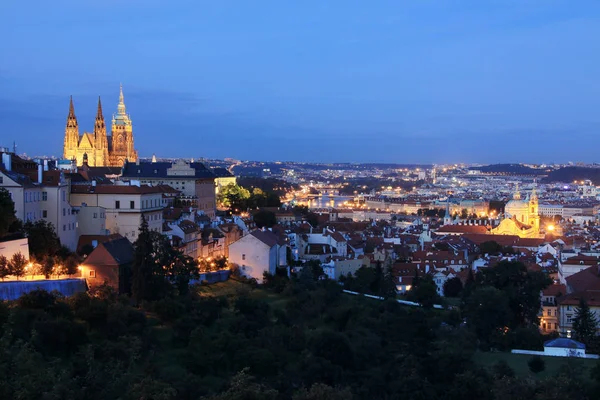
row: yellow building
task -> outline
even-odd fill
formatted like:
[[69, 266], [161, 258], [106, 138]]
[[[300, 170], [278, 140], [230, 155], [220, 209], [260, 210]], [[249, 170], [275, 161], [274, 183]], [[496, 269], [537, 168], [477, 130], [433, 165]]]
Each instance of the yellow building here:
[[492, 229], [490, 233], [494, 234], [509, 235], [516, 235], [523, 238], [540, 238], [540, 233], [539, 229], [540, 225], [540, 218], [538, 212], [538, 198], [535, 187], [525, 201], [521, 199], [521, 195], [517, 186], [517, 189], [512, 199], [505, 205], [505, 217], [496, 228]]
[[101, 102], [99, 97], [96, 118], [93, 133], [84, 132], [83, 136], [79, 134], [78, 122], [75, 115], [73, 101], [71, 96], [69, 112], [65, 130], [63, 158], [71, 160], [75, 159], [78, 166], [82, 166], [85, 157], [89, 166], [122, 166], [126, 160], [131, 161], [137, 161], [138, 155], [134, 147], [134, 143], [131, 120], [125, 109], [123, 92], [121, 85], [117, 113], [113, 115], [111, 133], [111, 137], [107, 136], [105, 120], [103, 115]]

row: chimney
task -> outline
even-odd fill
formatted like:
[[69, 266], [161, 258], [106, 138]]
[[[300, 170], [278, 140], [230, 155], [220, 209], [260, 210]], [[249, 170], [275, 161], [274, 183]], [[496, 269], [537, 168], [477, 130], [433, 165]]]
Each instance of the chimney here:
[[40, 164], [38, 166], [38, 183], [42, 184], [43, 180], [43, 166], [44, 165]]
[[46, 160], [43, 160], [44, 171], [48, 171], [49, 170], [48, 165], [48, 160], [44, 159]]

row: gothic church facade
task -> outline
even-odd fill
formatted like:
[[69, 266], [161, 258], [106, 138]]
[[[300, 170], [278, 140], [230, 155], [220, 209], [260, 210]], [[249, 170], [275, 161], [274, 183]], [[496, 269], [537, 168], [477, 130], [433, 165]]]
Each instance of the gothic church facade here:
[[64, 142], [63, 159], [76, 160], [76, 166], [82, 166], [85, 160], [89, 166], [111, 166], [122, 167], [126, 160], [134, 162], [138, 160], [138, 154], [134, 147], [134, 142], [131, 118], [126, 112], [123, 93], [121, 85], [117, 113], [113, 115], [111, 131], [111, 135], [108, 137], [100, 99], [98, 99], [98, 106], [93, 133], [84, 132], [81, 136], [79, 132], [78, 122], [75, 114], [73, 101], [71, 96], [69, 112], [66, 125]]

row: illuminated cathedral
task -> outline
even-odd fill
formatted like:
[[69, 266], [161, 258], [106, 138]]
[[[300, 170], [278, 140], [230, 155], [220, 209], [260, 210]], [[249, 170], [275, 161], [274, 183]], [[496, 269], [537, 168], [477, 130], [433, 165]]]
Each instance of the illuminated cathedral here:
[[79, 132], [78, 122], [75, 114], [73, 100], [71, 96], [65, 132], [63, 158], [76, 161], [76, 166], [81, 166], [86, 158], [88, 166], [114, 166], [121, 167], [126, 160], [134, 162], [138, 160], [138, 154], [134, 147], [134, 142], [131, 118], [126, 112], [122, 87], [121, 85], [117, 113], [113, 114], [111, 132], [108, 137], [100, 97], [98, 101], [98, 106], [93, 133], [84, 132], [81, 136]]
[[538, 204], [539, 202], [535, 187], [533, 189], [530, 195], [524, 200], [521, 199], [521, 195], [517, 187], [515, 194], [513, 195], [513, 199], [508, 202], [505, 207], [505, 217], [496, 228], [492, 229], [491, 234], [516, 235], [525, 238], [540, 238], [540, 219], [538, 211]]

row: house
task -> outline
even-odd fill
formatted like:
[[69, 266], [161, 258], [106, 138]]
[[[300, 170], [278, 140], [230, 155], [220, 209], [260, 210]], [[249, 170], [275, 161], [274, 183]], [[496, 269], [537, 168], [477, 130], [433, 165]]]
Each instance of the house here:
[[73, 185], [71, 189], [71, 205], [80, 206], [101, 207], [105, 209], [106, 229], [113, 233], [119, 233], [134, 243], [137, 238], [142, 216], [147, 220], [149, 230], [157, 231], [162, 233], [163, 223], [163, 200], [162, 191], [158, 188], [145, 185], [138, 186], [134, 185]]
[[71, 250], [75, 250], [77, 242], [76, 217], [69, 202], [70, 183], [62, 172], [57, 170], [48, 171], [46, 166], [29, 160], [25, 160], [11, 153], [2, 153], [2, 163], [0, 167], [0, 186], [6, 189], [10, 194], [15, 206], [16, 216], [24, 222], [34, 222], [42, 219], [52, 224], [62, 244]]
[[546, 334], [559, 331], [558, 300], [567, 293], [566, 290], [566, 286], [562, 284], [553, 284], [542, 291], [541, 298], [541, 306], [542, 306], [540, 318], [540, 328], [542, 333]]
[[229, 245], [229, 261], [239, 266], [240, 272], [244, 277], [256, 279], [260, 283], [262, 283], [264, 271], [272, 274], [276, 274], [276, 268], [280, 266], [280, 242], [275, 234], [268, 230], [256, 230], [244, 236], [237, 241]]
[[131, 269], [134, 259], [134, 250], [132, 245], [129, 240], [121, 236], [108, 241], [98, 243], [94, 250], [89, 254], [80, 268], [82, 275], [90, 288], [96, 287], [105, 283], [112, 287], [121, 294], [130, 293], [131, 277]]
[[594, 256], [589, 256], [582, 254], [577, 255], [567, 259], [563, 262], [558, 264], [559, 275], [559, 279], [563, 282], [569, 277], [577, 273], [593, 266], [593, 267], [598, 268], [600, 261], [598, 257]]

